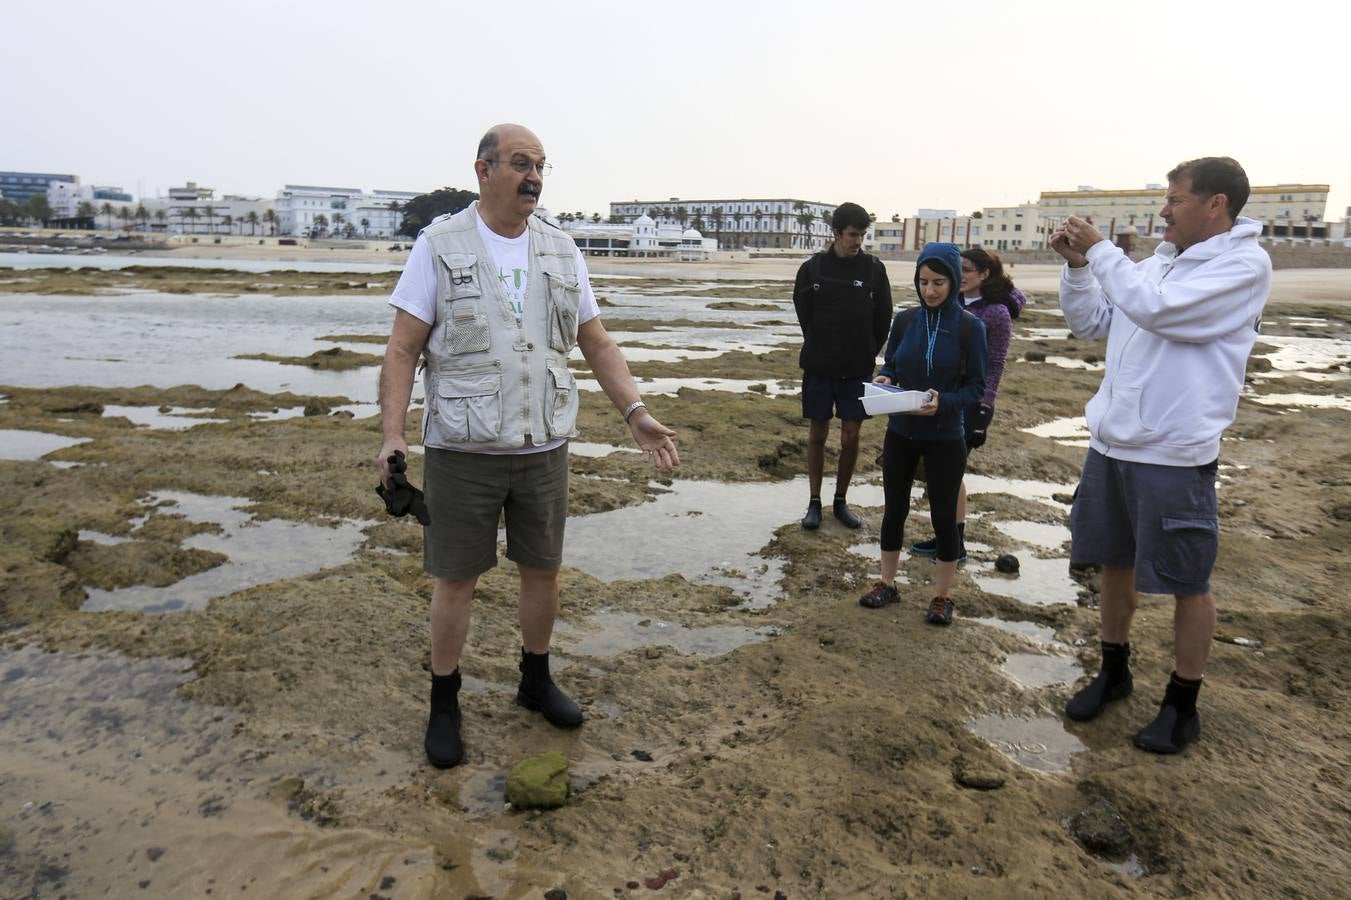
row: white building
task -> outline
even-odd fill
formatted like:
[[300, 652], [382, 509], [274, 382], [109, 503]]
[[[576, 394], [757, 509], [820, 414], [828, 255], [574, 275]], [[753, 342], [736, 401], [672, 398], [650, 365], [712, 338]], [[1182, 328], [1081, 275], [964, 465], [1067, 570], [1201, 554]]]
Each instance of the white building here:
[[1049, 226], [1039, 205], [1029, 202], [1015, 206], [982, 208], [982, 218], [973, 221], [971, 245], [979, 245], [987, 249], [999, 251], [1010, 250], [1045, 249], [1053, 226]]
[[[1158, 214], [1163, 204], [1166, 184], [1148, 184], [1143, 189], [1123, 190], [1099, 190], [1090, 186], [1080, 186], [1076, 191], [1042, 192], [1038, 204], [1042, 217], [1048, 220], [1052, 228], [1070, 215], [1091, 220], [1106, 237], [1128, 232], [1144, 236], [1162, 237], [1164, 224]], [[1329, 184], [1279, 184], [1251, 187], [1249, 199], [1240, 214], [1263, 223], [1266, 237], [1322, 240], [1329, 236], [1328, 226], [1324, 222]]]
[[964, 248], [980, 244], [981, 220], [970, 216], [959, 215], [953, 210], [920, 209], [914, 216], [903, 218], [896, 216], [889, 222], [875, 221], [865, 237], [864, 249], [882, 256], [895, 255], [905, 251], [920, 250], [926, 243], [937, 241], [957, 243]]
[[631, 223], [643, 215], [652, 218], [657, 225], [678, 225], [682, 231], [691, 228], [704, 235], [711, 234], [721, 248], [773, 248], [815, 250], [825, 247], [833, 238], [830, 221], [835, 205], [795, 199], [760, 199], [684, 200], [674, 197], [662, 202], [637, 200], [610, 203], [610, 222], [615, 223]]
[[149, 214], [149, 226], [150, 230], [173, 234], [262, 236], [274, 233], [270, 212], [273, 207], [272, 201], [265, 198], [227, 194], [217, 199], [214, 189], [189, 181], [185, 185], [170, 188], [166, 197], [144, 198], [141, 203]]
[[376, 190], [368, 193], [356, 188], [350, 188], [298, 185], [286, 185], [277, 193], [276, 208], [280, 234], [313, 236], [346, 235], [361, 237], [393, 238], [402, 220], [402, 206], [420, 194], [415, 192]]
[[693, 228], [682, 230], [678, 224], [670, 223], [659, 225], [649, 216], [641, 215], [630, 224], [588, 223], [581, 220], [565, 221], [562, 226], [586, 256], [652, 257], [695, 261], [707, 259], [718, 249], [717, 239], [705, 237]]
[[[83, 204], [89, 204], [94, 210], [93, 219], [97, 228], [117, 228], [122, 209], [134, 210], [136, 206], [133, 196], [118, 187], [107, 185], [85, 185], [76, 180], [70, 181], [50, 181], [46, 189], [47, 202], [52, 211], [52, 219], [71, 219], [80, 218], [80, 209]], [[112, 217], [103, 212], [105, 204], [113, 210]]]

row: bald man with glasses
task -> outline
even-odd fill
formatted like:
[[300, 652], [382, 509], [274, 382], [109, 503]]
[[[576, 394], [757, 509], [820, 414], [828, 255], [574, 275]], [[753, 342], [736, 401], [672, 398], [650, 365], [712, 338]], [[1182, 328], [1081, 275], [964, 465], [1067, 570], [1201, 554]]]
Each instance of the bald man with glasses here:
[[507, 557], [518, 565], [522, 646], [517, 703], [561, 728], [580, 726], [582, 709], [553, 682], [549, 672], [549, 645], [559, 605], [559, 580], [568, 488], [568, 441], [577, 434], [578, 389], [567, 359], [578, 346], [603, 391], [628, 425], [635, 443], [659, 470], [679, 465], [673, 434], [647, 411], [618, 346], [604, 329], [583, 258], [572, 239], [536, 211], [549, 165], [539, 138], [523, 126], [507, 124], [492, 127], [481, 140], [473, 167], [481, 198], [461, 212], [435, 220], [419, 235], [391, 299], [395, 317], [379, 381], [384, 442], [377, 459], [382, 484], [392, 492], [409, 449], [404, 434], [416, 365], [425, 359], [423, 428], [425, 504], [430, 520], [424, 530], [424, 568], [435, 579], [431, 603], [431, 707], [424, 745], [428, 760], [436, 767], [455, 766], [465, 758], [458, 701], [461, 657], [469, 628], [471, 604], [479, 575], [495, 566], [499, 518], [505, 516]]

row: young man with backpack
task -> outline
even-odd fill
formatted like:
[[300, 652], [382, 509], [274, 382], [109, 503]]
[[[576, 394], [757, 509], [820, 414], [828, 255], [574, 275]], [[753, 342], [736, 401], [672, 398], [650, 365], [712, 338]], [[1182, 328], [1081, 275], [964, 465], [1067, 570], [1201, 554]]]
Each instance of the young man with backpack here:
[[812, 530], [820, 527], [822, 515], [821, 490], [826, 442], [832, 417], [841, 419], [840, 446], [832, 515], [848, 528], [858, 528], [862, 523], [847, 507], [846, 495], [857, 459], [861, 422], [868, 417], [861, 403], [864, 385], [872, 379], [877, 356], [887, 339], [892, 311], [890, 286], [883, 262], [860, 249], [871, 219], [860, 205], [846, 201], [832, 213], [833, 243], [804, 262], [797, 273], [793, 301], [804, 339], [801, 352], [803, 416], [810, 421], [807, 457], [810, 497], [802, 528]]

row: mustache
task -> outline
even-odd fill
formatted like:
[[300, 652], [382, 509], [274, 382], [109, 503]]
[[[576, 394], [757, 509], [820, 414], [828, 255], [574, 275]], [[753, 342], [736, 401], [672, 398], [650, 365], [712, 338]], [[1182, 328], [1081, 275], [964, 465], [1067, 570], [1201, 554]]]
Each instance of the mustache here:
[[522, 182], [518, 187], [518, 193], [532, 196], [539, 197], [541, 190], [541, 186], [528, 182]]

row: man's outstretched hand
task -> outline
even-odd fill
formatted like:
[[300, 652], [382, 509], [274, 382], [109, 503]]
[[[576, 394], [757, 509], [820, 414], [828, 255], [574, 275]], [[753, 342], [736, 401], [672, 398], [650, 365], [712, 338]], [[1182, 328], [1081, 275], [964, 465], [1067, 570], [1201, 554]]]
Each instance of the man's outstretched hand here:
[[429, 526], [431, 521], [422, 491], [409, 484], [406, 475], [407, 464], [404, 452], [397, 450], [386, 459], [389, 474], [388, 483], [383, 482], [377, 485], [376, 491], [384, 501], [388, 513], [396, 517], [401, 517], [411, 513], [424, 526]]

